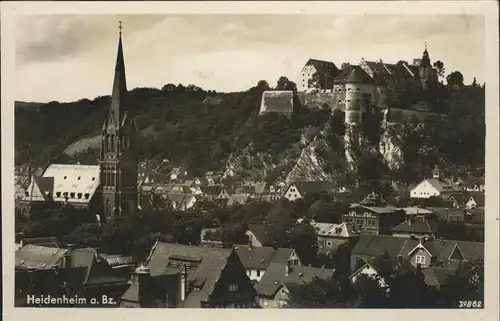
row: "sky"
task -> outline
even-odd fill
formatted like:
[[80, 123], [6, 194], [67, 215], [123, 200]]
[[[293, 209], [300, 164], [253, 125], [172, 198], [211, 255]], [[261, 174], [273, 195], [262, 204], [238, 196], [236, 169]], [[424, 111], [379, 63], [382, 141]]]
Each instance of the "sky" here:
[[266, 80], [273, 86], [281, 75], [295, 81], [308, 58], [332, 61], [339, 67], [344, 62], [358, 64], [361, 58], [368, 60], [381, 59], [389, 64], [404, 60], [409, 62], [421, 57], [426, 41], [431, 61], [442, 60], [447, 73], [458, 70], [463, 74], [465, 83], [471, 83], [474, 76], [481, 83], [485, 77], [485, 25], [483, 15], [298, 15], [287, 14], [271, 15], [243, 15], [239, 14], [211, 15], [188, 14], [162, 15], [31, 15], [19, 16], [16, 21], [16, 64], [16, 100], [41, 102], [58, 101], [72, 101], [84, 98], [90, 99], [111, 93], [118, 38], [118, 20], [123, 21], [123, 42], [128, 88], [151, 87], [159, 88], [169, 83], [197, 86], [222, 92], [242, 91], [256, 85], [259, 80]]

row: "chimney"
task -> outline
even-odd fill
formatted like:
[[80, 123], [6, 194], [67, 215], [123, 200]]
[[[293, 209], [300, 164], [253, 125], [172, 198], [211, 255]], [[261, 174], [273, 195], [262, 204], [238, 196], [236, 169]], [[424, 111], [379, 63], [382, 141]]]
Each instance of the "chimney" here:
[[180, 276], [180, 300], [183, 301], [186, 299], [187, 293], [187, 269], [185, 265], [183, 265], [182, 270]]
[[285, 276], [288, 276], [291, 271], [291, 262], [289, 261], [287, 261], [285, 268]]
[[66, 248], [67, 250], [65, 254], [64, 255], [64, 268], [70, 268], [72, 263], [71, 261], [73, 249], [74, 249], [74, 245], [72, 244], [67, 244]]
[[142, 264], [134, 271], [134, 273], [132, 277], [138, 286], [139, 288], [139, 303], [142, 307], [142, 301], [146, 299], [148, 295], [149, 290], [148, 287], [149, 277], [151, 274], [150, 269]]

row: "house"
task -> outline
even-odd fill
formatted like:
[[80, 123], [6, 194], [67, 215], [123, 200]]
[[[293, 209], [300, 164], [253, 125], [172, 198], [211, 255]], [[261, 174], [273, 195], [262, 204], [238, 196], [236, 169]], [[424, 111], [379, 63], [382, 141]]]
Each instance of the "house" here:
[[200, 189], [202, 193], [204, 199], [209, 200], [215, 200], [221, 193], [224, 188], [224, 186], [219, 184], [220, 185], [204, 185], [200, 186]]
[[101, 297], [105, 294], [108, 298], [116, 300], [127, 288], [127, 281], [131, 270], [129, 265], [111, 265], [98, 254], [96, 250], [89, 248], [75, 249], [69, 248], [65, 249], [41, 246], [28, 244], [18, 249], [15, 254], [16, 293], [24, 294], [24, 300], [16, 300], [21, 307], [29, 305], [26, 299], [27, 295], [40, 292], [44, 295], [51, 295], [56, 296], [64, 294], [70, 294], [74, 297], [87, 298], [85, 305], [81, 301], [77, 304], [90, 306], [90, 298]]
[[[349, 278], [354, 285], [359, 279], [363, 275], [366, 277], [373, 279], [378, 280], [379, 286], [383, 288], [388, 286], [383, 278], [379, 276], [378, 271], [381, 269], [377, 266], [378, 264], [377, 260], [370, 260], [369, 262], [365, 262], [362, 266], [352, 273]], [[397, 260], [394, 258], [393, 262], [396, 267], [396, 271], [401, 275], [409, 273], [416, 273], [417, 269], [409, 262], [401, 258]]]
[[332, 183], [321, 181], [308, 181], [306, 182], [294, 182], [290, 184], [283, 194], [283, 197], [287, 199], [292, 202], [298, 199], [303, 198], [309, 195], [316, 195], [325, 193], [330, 194], [334, 192], [334, 187]]
[[240, 204], [244, 204], [248, 202], [250, 198], [249, 195], [243, 194], [232, 194], [227, 201], [226, 206], [232, 206]]
[[399, 208], [386, 204], [385, 201], [374, 193], [371, 193], [362, 201], [358, 204], [352, 204], [348, 213], [342, 214], [342, 221], [352, 224], [353, 229], [359, 233], [376, 235], [380, 234], [389, 233], [391, 228], [399, 224], [405, 220], [405, 212]]
[[[309, 59], [305, 65], [302, 69], [298, 78], [297, 85], [297, 90], [300, 92], [308, 91], [312, 89], [327, 90], [333, 90], [333, 80], [339, 71], [339, 70], [333, 62], [314, 59]], [[316, 80], [317, 84], [315, 86], [311, 86], [311, 82]]]
[[450, 208], [440, 207], [428, 207], [429, 210], [431, 210], [439, 221], [445, 221], [447, 222], [460, 224], [466, 221], [466, 211], [463, 209]]
[[149, 212], [162, 210], [168, 208], [169, 204], [168, 200], [160, 194], [156, 194], [151, 192], [149, 193], [143, 193], [139, 195], [139, 198], [138, 207], [140, 211]]
[[469, 200], [469, 196], [468, 192], [464, 191], [460, 192], [454, 192], [444, 197], [444, 199], [451, 202], [454, 208], [458, 209], [462, 209], [466, 207], [467, 203]]
[[441, 196], [442, 194], [446, 195], [448, 193], [459, 191], [459, 187], [449, 180], [441, 178], [440, 173], [438, 169], [433, 170], [432, 178], [425, 179], [410, 190], [410, 198], [429, 198], [433, 196]]
[[222, 186], [219, 193], [216, 197], [216, 199], [221, 200], [227, 200], [229, 199], [232, 192], [230, 188], [226, 186]]
[[290, 90], [277, 90], [273, 91], [263, 91], [261, 101], [259, 115], [263, 115], [267, 113], [276, 113], [284, 115], [289, 118], [290, 118], [293, 113], [294, 109], [294, 92]]
[[484, 258], [484, 243], [459, 241], [455, 240], [403, 238], [384, 235], [361, 235], [351, 253], [351, 268], [353, 271], [366, 263], [381, 256], [386, 252], [392, 258], [397, 259], [401, 258], [409, 261], [415, 267], [419, 266], [423, 269], [431, 267], [439, 267], [455, 269], [461, 261], [470, 261], [479, 258]]
[[189, 210], [193, 208], [197, 201], [197, 200], [195, 196], [191, 194], [181, 193], [169, 193], [165, 196], [167, 197], [166, 199], [168, 203], [171, 207], [172, 209], [181, 211], [185, 211]]
[[234, 248], [239, 257], [242, 264], [250, 280], [259, 282], [263, 276], [264, 276], [269, 265], [273, 263], [288, 264], [291, 266], [301, 266], [302, 264], [300, 259], [294, 249], [286, 248], [281, 248], [275, 249], [272, 247], [254, 247], [250, 245], [238, 245], [234, 245]]
[[33, 176], [24, 196], [19, 202], [21, 211], [25, 213], [29, 212], [32, 204], [40, 204], [49, 201], [71, 205], [78, 208], [85, 208], [91, 210], [97, 209], [100, 203], [100, 198], [97, 192], [99, 185], [100, 170], [98, 165], [78, 165], [56, 164], [50, 164], [43, 173], [43, 176]]
[[465, 206], [466, 209], [480, 208], [484, 208], [485, 204], [485, 193], [480, 191], [473, 191], [469, 192], [469, 197]]
[[306, 266], [292, 266], [289, 264], [275, 263], [271, 263], [261, 280], [255, 286], [257, 294], [257, 301], [260, 307], [265, 308], [285, 308], [289, 306], [294, 287], [301, 286], [311, 283], [315, 278], [326, 279], [333, 278], [334, 270], [323, 268], [317, 268]]
[[211, 185], [220, 184], [220, 183], [222, 176], [222, 175], [213, 171], [209, 171], [205, 173], [205, 179], [208, 185]]
[[131, 278], [129, 287], [119, 300], [119, 307], [142, 308], [253, 308], [256, 292], [242, 265], [236, 252], [232, 249], [201, 247], [159, 242], [155, 243], [145, 263], [136, 269]]
[[266, 226], [267, 225], [261, 224], [249, 224], [248, 227], [246, 234], [248, 237], [250, 244], [254, 247], [260, 247], [268, 245], [271, 245], [271, 238], [268, 233]]
[[318, 239], [318, 249], [320, 253], [329, 253], [336, 250], [339, 245], [343, 244], [348, 243], [356, 238], [359, 234], [355, 232], [352, 228], [351, 224], [347, 223], [336, 224], [330, 223], [322, 223], [311, 221], [310, 224], [315, 228]]
[[466, 190], [469, 191], [484, 192], [485, 190], [485, 180], [484, 178], [480, 178], [472, 177], [471, 176], [466, 179]]
[[427, 217], [424, 215], [413, 215], [407, 217], [406, 221], [403, 222], [396, 226], [391, 229], [392, 233], [392, 236], [396, 237], [409, 238], [434, 238], [438, 230], [438, 225], [437, 221], [433, 218]]
[[171, 181], [175, 181], [179, 179], [181, 179], [187, 176], [187, 172], [184, 168], [180, 167], [176, 167], [172, 169], [169, 174], [169, 180]]

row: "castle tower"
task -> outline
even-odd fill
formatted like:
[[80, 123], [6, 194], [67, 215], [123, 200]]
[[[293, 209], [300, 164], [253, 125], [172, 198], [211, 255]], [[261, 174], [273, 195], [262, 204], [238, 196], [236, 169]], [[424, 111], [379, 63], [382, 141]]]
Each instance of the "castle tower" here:
[[106, 219], [134, 212], [137, 208], [137, 145], [136, 130], [133, 112], [129, 103], [126, 83], [125, 68], [122, 43], [121, 21], [120, 26], [118, 48], [110, 107], [102, 128], [102, 142], [100, 160], [100, 182], [102, 197], [103, 214]]
[[346, 126], [345, 139], [345, 143], [346, 157], [349, 162], [353, 161], [353, 156], [359, 148], [361, 144], [361, 138], [359, 134], [359, 127], [362, 121], [362, 115], [366, 108], [367, 96], [371, 96], [373, 89], [373, 85], [371, 82], [371, 78], [359, 67], [354, 67], [346, 80], [345, 90], [346, 94], [345, 99], [345, 122]]

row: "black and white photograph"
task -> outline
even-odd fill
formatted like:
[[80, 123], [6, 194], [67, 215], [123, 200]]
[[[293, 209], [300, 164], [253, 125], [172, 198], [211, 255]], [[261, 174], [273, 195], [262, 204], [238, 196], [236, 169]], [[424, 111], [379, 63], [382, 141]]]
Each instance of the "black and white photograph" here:
[[122, 2], [88, 3], [88, 14], [80, 2], [38, 5], [2, 3], [2, 218], [4, 293], [10, 310], [55, 311], [65, 308], [122, 312], [121, 308], [174, 309], [261, 309], [261, 313], [294, 309], [349, 309], [402, 309], [468, 309], [460, 318], [497, 320], [499, 299], [498, 174], [498, 47], [498, 6], [493, 2], [455, 2], [375, 3], [341, 1], [333, 3], [225, 2], [178, 3], [138, 3], [134, 7]]

